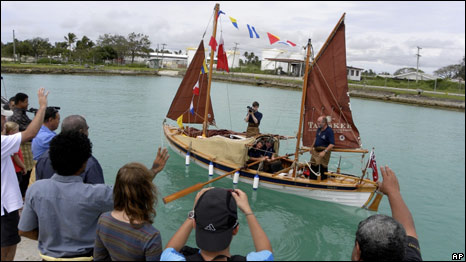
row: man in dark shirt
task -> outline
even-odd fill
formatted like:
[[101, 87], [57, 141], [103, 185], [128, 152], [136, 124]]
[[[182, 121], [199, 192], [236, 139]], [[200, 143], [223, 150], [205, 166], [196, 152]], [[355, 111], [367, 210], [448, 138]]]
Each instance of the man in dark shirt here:
[[379, 187], [379, 191], [387, 195], [390, 205], [392, 213], [392, 217], [378, 214], [371, 216], [360, 222], [356, 234], [356, 239], [351, 258], [354, 261], [379, 261], [383, 260], [388, 261], [422, 261], [421, 255], [413, 218], [401, 195], [399, 184], [394, 172], [388, 166], [380, 167], [383, 179], [382, 183], [378, 182]]
[[[312, 146], [311, 153], [312, 154], [311, 161], [311, 168], [314, 174], [319, 172], [322, 180], [328, 178], [325, 174], [328, 170], [328, 165], [331, 155], [331, 151], [335, 144], [334, 137], [334, 133], [331, 127], [328, 126], [328, 121], [325, 116], [321, 116], [317, 119], [317, 123], [319, 127], [316, 133], [316, 137]], [[316, 178], [316, 176], [311, 173], [311, 178]]]
[[[84, 183], [91, 184], [104, 184], [103, 171], [99, 163], [96, 158], [91, 155], [88, 160], [86, 166], [85, 170], [80, 175], [82, 178]], [[62, 123], [62, 127], [61, 132], [73, 131], [77, 131], [83, 133], [88, 137], [88, 130], [89, 128], [85, 119], [85, 118], [79, 115], [72, 115], [65, 118]], [[36, 167], [36, 180], [47, 179], [51, 178], [55, 172], [51, 164], [50, 156], [49, 155], [49, 150], [39, 157]]]
[[245, 118], [245, 122], [249, 123], [248, 124], [248, 125], [246, 133], [246, 137], [251, 137], [259, 134], [260, 132], [259, 127], [263, 114], [258, 111], [259, 105], [260, 104], [257, 101], [253, 102], [252, 107], [248, 107], [248, 113]]
[[[29, 106], [28, 99], [28, 95], [21, 93], [17, 93], [15, 96], [15, 106], [13, 110], [13, 115], [8, 120], [14, 122], [19, 125], [19, 131], [21, 132], [25, 131], [32, 120], [27, 116], [26, 112]], [[32, 143], [30, 139], [30, 141], [22, 142], [20, 147], [23, 155], [24, 161], [25, 166], [27, 171], [25, 175], [24, 174], [20, 183], [20, 187], [22, 195], [24, 198], [27, 189], [29, 180], [33, 169], [35, 164], [33, 158], [32, 150], [31, 147]]]

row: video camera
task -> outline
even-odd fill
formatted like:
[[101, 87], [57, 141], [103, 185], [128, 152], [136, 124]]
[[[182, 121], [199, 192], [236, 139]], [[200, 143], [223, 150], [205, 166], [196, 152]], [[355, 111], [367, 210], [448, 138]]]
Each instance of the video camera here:
[[255, 110], [250, 106], [247, 106], [248, 111], [251, 113]]
[[[33, 108], [32, 107], [27, 110], [26, 111], [26, 112], [30, 112], [36, 114], [38, 110], [39, 109]], [[57, 110], [57, 111], [61, 109], [60, 107], [52, 106], [51, 107], [56, 110]]]

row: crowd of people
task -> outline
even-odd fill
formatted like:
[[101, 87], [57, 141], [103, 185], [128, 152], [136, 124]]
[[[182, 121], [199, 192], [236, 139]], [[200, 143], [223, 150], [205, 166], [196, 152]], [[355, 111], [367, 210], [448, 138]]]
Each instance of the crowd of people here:
[[[169, 157], [167, 149], [159, 148], [150, 169], [137, 161], [126, 164], [119, 169], [113, 188], [105, 184], [101, 166], [92, 154], [92, 144], [88, 137], [89, 128], [84, 117], [77, 115], [70, 115], [63, 119], [60, 134], [55, 134], [60, 122], [60, 115], [56, 108], [47, 107], [48, 92], [41, 88], [38, 92], [39, 108], [31, 121], [26, 114], [28, 97], [21, 93], [14, 100], [13, 111], [9, 110], [2, 103], [1, 112], [2, 135], [1, 140], [1, 261], [10, 261], [14, 259], [17, 245], [21, 240], [20, 236], [38, 240], [38, 252], [44, 261], [138, 260], [165, 261], [207, 260], [214, 261], [236, 260], [247, 261], [273, 261], [274, 257], [271, 243], [249, 204], [247, 195], [239, 189], [205, 188], [198, 192], [186, 219], [163, 248], [161, 232], [153, 226], [158, 198], [158, 190], [152, 181], [164, 168]], [[413, 218], [401, 195], [398, 181], [393, 171], [387, 167], [381, 167], [383, 182], [379, 183], [379, 190], [387, 195], [393, 216], [373, 215], [358, 224], [352, 255], [351, 260], [422, 260]], [[245, 216], [255, 249], [246, 254], [232, 255], [229, 250], [234, 237], [239, 231], [238, 209]], [[251, 158], [274, 159], [273, 140], [256, 143], [257, 156], [251, 151]], [[186, 246], [187, 239], [195, 228], [196, 247]], [[25, 155], [30, 153], [36, 162], [28, 168]], [[25, 194], [21, 191], [22, 180], [27, 180]], [[32, 150], [27, 151], [21, 145], [32, 144]], [[33, 170], [33, 179], [24, 178]]]

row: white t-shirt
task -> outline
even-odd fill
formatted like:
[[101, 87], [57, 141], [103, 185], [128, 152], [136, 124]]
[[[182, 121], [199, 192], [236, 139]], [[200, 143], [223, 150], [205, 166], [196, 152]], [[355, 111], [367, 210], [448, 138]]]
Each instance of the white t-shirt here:
[[23, 202], [21, 193], [15, 170], [11, 156], [15, 153], [19, 151], [21, 142], [21, 133], [16, 134], [7, 136], [1, 134], [1, 216], [5, 215], [4, 214], [4, 209], [9, 213], [19, 209], [23, 206]]

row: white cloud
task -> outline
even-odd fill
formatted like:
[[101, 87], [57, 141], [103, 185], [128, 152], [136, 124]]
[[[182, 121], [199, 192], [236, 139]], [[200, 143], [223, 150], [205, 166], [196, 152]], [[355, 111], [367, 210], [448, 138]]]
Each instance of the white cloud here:
[[[395, 71], [389, 69], [407, 66], [416, 66], [416, 46], [422, 46], [420, 64], [425, 72], [431, 72], [443, 66], [458, 62], [464, 56], [465, 42], [465, 2], [298, 2], [282, 1], [254, 2], [228, 1], [220, 2], [221, 8], [227, 15], [220, 18], [219, 30], [223, 29], [223, 35], [227, 49], [232, 49], [237, 41], [240, 53], [252, 51], [259, 55], [264, 48], [271, 48], [266, 33], [270, 32], [286, 40], [292, 41], [303, 47], [311, 37], [316, 53], [324, 42], [342, 14], [346, 12], [346, 27], [348, 64], [378, 71]], [[167, 44], [166, 49], [181, 50], [198, 45], [211, 15], [216, 2], [27, 2], [1, 1], [1, 38], [3, 43], [12, 41], [12, 29], [16, 31], [16, 37], [21, 40], [39, 37], [49, 38], [50, 42], [64, 41], [64, 36], [69, 32], [74, 32], [80, 39], [84, 34], [96, 42], [99, 35], [109, 33], [127, 36], [131, 31], [148, 35], [154, 48], [163, 43]], [[253, 25], [260, 35], [261, 39], [249, 39], [246, 23]], [[232, 16], [238, 20], [240, 30], [234, 29], [227, 16]], [[209, 26], [204, 41], [208, 42], [212, 30]], [[284, 47], [280, 47], [285, 49], [298, 50]]]

